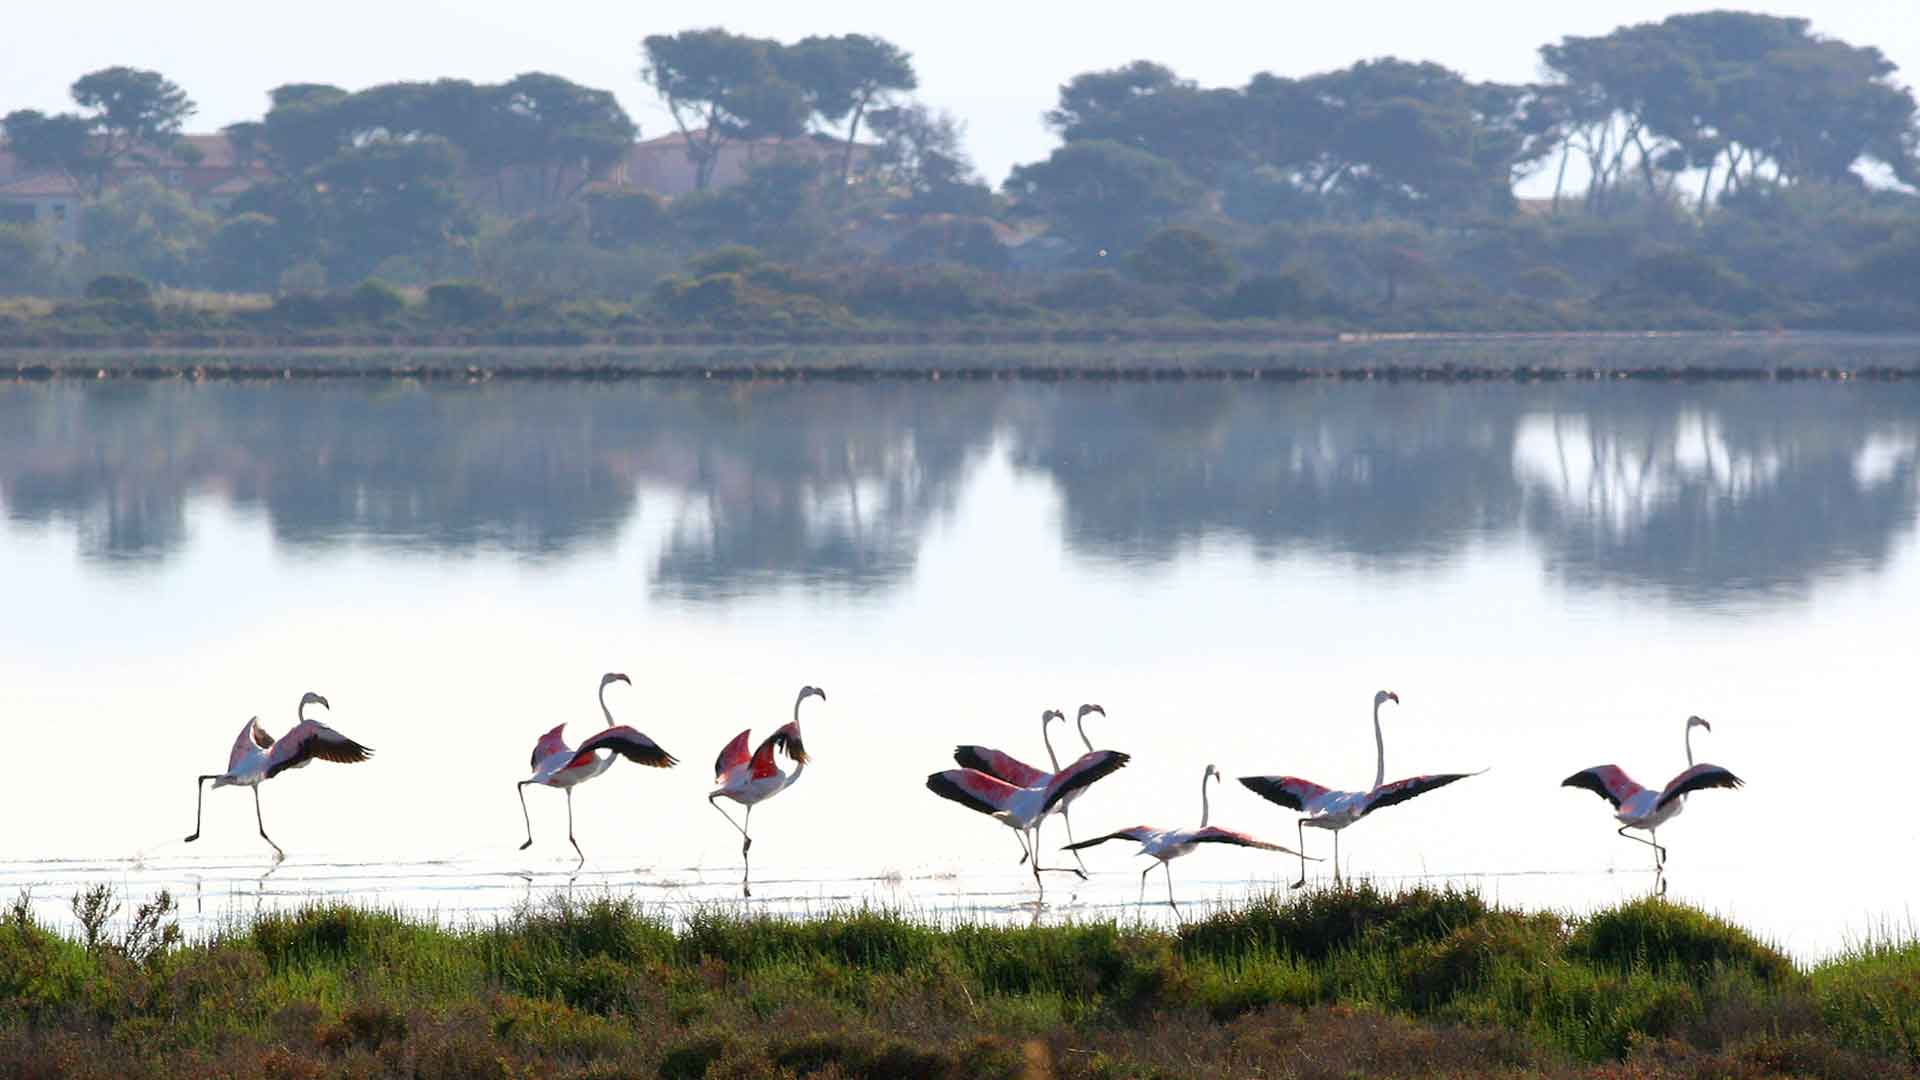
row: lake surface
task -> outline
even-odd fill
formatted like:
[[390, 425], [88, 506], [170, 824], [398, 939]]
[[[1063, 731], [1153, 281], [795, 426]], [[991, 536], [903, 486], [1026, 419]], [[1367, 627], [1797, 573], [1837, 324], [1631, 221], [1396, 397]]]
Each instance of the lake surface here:
[[[1684, 718], [1708, 717], [1695, 752], [1745, 777], [1744, 790], [1703, 792], [1666, 828], [1669, 895], [1733, 916], [1809, 959], [1877, 930], [1909, 931], [1920, 867], [1906, 771], [1920, 743], [1911, 686], [1920, 595], [1920, 386], [1904, 383], [1670, 385], [1060, 384], [193, 385], [116, 381], [0, 385], [0, 709], [19, 754], [0, 801], [0, 897], [25, 888], [50, 918], [83, 883], [177, 892], [195, 926], [320, 896], [480, 918], [558, 889], [627, 891], [676, 909], [738, 897], [738, 835], [705, 804], [713, 755], [742, 727], [759, 737], [786, 720], [802, 683], [828, 689], [803, 715], [813, 766], [754, 816], [756, 905], [797, 912], [873, 900], [944, 917], [1030, 917], [1034, 890], [1007, 829], [923, 789], [959, 742], [991, 744], [1044, 766], [1039, 712], [1102, 702], [1088, 734], [1135, 757], [1074, 806], [1079, 837], [1139, 823], [1194, 824], [1204, 765], [1364, 788], [1373, 778], [1372, 692], [1401, 694], [1384, 712], [1388, 775], [1489, 770], [1354, 825], [1340, 840], [1347, 872], [1387, 882], [1459, 882], [1508, 903], [1582, 911], [1653, 887], [1649, 849], [1618, 837], [1606, 803], [1559, 780], [1609, 761], [1656, 787], [1684, 767]], [[329, 723], [378, 750], [365, 766], [312, 765], [261, 788], [267, 827], [291, 857], [273, 873], [244, 790], [209, 791], [203, 840], [190, 846], [193, 777], [218, 770], [249, 715], [281, 733], [309, 688], [332, 699]], [[576, 875], [559, 791], [528, 789], [536, 844], [528, 852], [515, 790], [536, 737], [563, 720], [574, 742], [603, 725], [593, 691], [607, 670], [630, 672], [608, 705], [683, 760], [668, 772], [623, 763], [575, 792], [576, 834], [589, 859]], [[1050, 876], [1042, 917], [1170, 918], [1159, 873], [1137, 904], [1141, 861], [1121, 842], [1088, 851], [1090, 882]], [[1173, 864], [1186, 915], [1294, 880], [1291, 856], [1208, 849]], [[1294, 816], [1228, 781], [1211, 790], [1213, 822], [1294, 845]], [[1078, 736], [1054, 726], [1063, 757], [1079, 753]]]

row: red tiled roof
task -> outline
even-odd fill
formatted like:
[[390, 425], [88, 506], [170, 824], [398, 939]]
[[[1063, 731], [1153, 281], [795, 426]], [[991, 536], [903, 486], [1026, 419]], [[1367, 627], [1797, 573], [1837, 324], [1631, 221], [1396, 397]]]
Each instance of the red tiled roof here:
[[80, 197], [81, 189], [62, 173], [39, 173], [29, 175], [4, 184], [0, 184], [0, 199], [10, 198]]

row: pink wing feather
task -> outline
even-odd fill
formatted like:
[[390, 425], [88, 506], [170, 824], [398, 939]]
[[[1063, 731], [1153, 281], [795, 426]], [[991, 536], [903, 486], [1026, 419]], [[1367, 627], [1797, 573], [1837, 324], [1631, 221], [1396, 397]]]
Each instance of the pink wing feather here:
[[548, 756], [565, 752], [570, 749], [562, 736], [565, 725], [563, 722], [540, 737], [531, 755], [530, 768], [537, 768], [540, 761]]
[[1584, 770], [1564, 780], [1561, 786], [1577, 787], [1592, 791], [1606, 799], [1617, 809], [1625, 802], [1644, 791], [1644, 787], [1636, 782], [1616, 765], [1603, 765]]
[[1240, 784], [1267, 800], [1290, 809], [1305, 812], [1310, 804], [1330, 793], [1331, 789], [1300, 778], [1288, 776], [1239, 777]]
[[1019, 787], [1036, 787], [1044, 785], [1052, 778], [1052, 774], [1029, 765], [1000, 750], [973, 745], [964, 745], [955, 748], [954, 758], [961, 766], [974, 769], [1005, 781]]
[[257, 716], [249, 719], [237, 737], [230, 752], [228, 767], [230, 773], [238, 769], [242, 761], [257, 748], [262, 749], [271, 748], [275, 740], [260, 727]]
[[751, 729], [740, 732], [723, 749], [716, 760], [714, 768], [716, 779], [749, 760], [751, 755], [748, 749]]

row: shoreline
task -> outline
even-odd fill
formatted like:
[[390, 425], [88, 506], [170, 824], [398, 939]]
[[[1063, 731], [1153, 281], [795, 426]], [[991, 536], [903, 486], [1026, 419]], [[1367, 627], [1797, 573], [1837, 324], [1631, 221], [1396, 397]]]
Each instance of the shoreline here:
[[525, 380], [607, 381], [628, 379], [992, 381], [996, 380], [1459, 381], [1902, 381], [1920, 378], [1920, 335], [1793, 332], [1596, 331], [1568, 332], [1346, 334], [1312, 339], [1036, 341], [834, 343], [744, 340], [618, 344], [312, 344], [223, 346], [181, 345], [0, 348], [0, 380], [111, 379], [259, 381], [324, 379]]
[[124, 1075], [302, 1074], [780, 1076], [828, 1070], [843, 1076], [1054, 1077], [1281, 1075], [1619, 1076], [1623, 1064], [1645, 1080], [1703, 1076], [1888, 1076], [1919, 1065], [1920, 941], [1874, 939], [1832, 960], [1802, 967], [1737, 924], [1686, 905], [1643, 897], [1573, 918], [1509, 908], [1472, 891], [1418, 887], [1389, 892], [1363, 885], [1256, 896], [1239, 906], [1162, 928], [1106, 919], [1052, 926], [928, 925], [902, 912], [867, 906], [791, 919], [717, 905], [677, 927], [628, 897], [555, 894], [494, 919], [451, 928], [368, 905], [319, 900], [295, 911], [262, 913], [201, 937], [172, 930], [173, 899], [122, 897], [99, 885], [73, 897], [80, 935], [52, 931], [16, 905], [0, 916], [0, 1074], [64, 1049]]

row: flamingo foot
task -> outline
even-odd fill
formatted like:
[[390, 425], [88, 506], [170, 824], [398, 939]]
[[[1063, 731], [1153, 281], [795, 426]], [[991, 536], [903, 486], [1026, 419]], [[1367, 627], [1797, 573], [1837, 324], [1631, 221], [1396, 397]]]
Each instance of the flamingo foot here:
[[184, 838], [184, 842], [189, 843], [195, 842], [199, 838], [200, 834], [198, 831]]
[[530, 837], [526, 842], [519, 846], [519, 850], [524, 851], [531, 847], [533, 842]]

